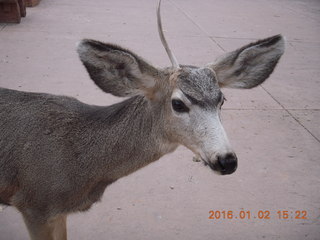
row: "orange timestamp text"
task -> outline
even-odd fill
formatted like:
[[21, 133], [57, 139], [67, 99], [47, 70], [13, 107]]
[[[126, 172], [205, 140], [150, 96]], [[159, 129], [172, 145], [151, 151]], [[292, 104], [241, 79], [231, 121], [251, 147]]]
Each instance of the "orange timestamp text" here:
[[229, 219], [249, 220], [252, 219], [268, 220], [270, 219], [289, 220], [293, 219], [300, 220], [304, 220], [308, 219], [307, 215], [308, 215], [306, 210], [298, 210], [294, 211], [286, 210], [275, 210], [277, 211], [263, 210], [254, 211], [246, 210], [237, 211], [227, 210], [210, 210], [209, 213], [208, 219], [212, 220]]

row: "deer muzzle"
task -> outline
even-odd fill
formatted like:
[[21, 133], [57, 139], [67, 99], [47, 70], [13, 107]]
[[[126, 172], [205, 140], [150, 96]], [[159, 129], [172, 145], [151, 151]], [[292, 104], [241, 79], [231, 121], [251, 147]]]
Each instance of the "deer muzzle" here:
[[208, 162], [209, 167], [213, 170], [218, 172], [223, 175], [232, 174], [237, 168], [237, 158], [235, 154], [233, 153], [228, 153], [224, 155], [219, 155], [217, 156], [217, 160], [213, 162], [209, 161]]

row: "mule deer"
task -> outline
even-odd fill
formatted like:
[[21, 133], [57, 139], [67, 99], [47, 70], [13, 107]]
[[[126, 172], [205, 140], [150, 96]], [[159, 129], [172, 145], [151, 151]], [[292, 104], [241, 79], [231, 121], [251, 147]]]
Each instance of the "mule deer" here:
[[106, 107], [87, 105], [73, 98], [39, 93], [29, 93], [6, 89], [0, 89], [0, 203], [14, 206], [21, 212], [29, 232], [31, 239], [66, 239], [66, 217], [68, 213], [87, 210], [100, 199], [106, 187], [118, 179], [131, 173], [175, 150], [180, 143], [190, 149], [217, 173], [230, 174], [237, 169], [237, 158], [229, 143], [219, 117], [224, 98], [220, 88], [224, 87], [239, 88], [252, 88], [259, 85], [271, 74], [284, 51], [284, 38], [279, 35], [252, 43], [232, 52], [226, 54], [218, 60], [203, 67], [180, 65], [169, 48], [162, 31], [159, 2], [157, 13], [160, 37], [173, 66], [163, 69], [159, 69], [151, 65], [134, 53], [121, 47], [92, 40], [82, 40], [78, 46], [78, 53], [91, 78], [104, 92], [123, 97], [130, 97], [122, 102]]

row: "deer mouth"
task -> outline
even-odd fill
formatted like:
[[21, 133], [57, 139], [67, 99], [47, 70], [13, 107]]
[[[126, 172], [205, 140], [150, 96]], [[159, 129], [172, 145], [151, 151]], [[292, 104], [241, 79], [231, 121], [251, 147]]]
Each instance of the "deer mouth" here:
[[215, 163], [212, 163], [212, 162], [205, 159], [201, 157], [197, 158], [199, 159], [203, 162], [204, 166], [208, 167], [216, 173], [216, 174], [221, 175], [222, 175], [220, 171], [219, 165], [218, 167]]
[[207, 161], [203, 159], [202, 160], [203, 162], [206, 167], [207, 167], [207, 166], [217, 174], [219, 175], [223, 175], [220, 170], [221, 169], [219, 165], [218, 167], [218, 164], [217, 164]]

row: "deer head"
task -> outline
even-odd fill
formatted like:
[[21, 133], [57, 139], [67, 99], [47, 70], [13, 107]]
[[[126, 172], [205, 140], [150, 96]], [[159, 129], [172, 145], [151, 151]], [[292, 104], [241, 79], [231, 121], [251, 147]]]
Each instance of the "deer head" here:
[[278, 35], [251, 43], [225, 55], [213, 62], [201, 67], [186, 65], [180, 65], [168, 45], [163, 34], [160, 13], [160, 1], [157, 11], [159, 32], [161, 40], [169, 56], [172, 66], [161, 70], [151, 65], [134, 53], [117, 45], [103, 43], [93, 40], [82, 40], [78, 47], [79, 56], [93, 81], [104, 91], [120, 97], [131, 97], [139, 95], [149, 102], [150, 109], [159, 109], [164, 117], [160, 119], [166, 136], [172, 144], [182, 144], [191, 150], [216, 172], [223, 174], [231, 174], [237, 169], [237, 158], [230, 144], [220, 119], [221, 108], [225, 99], [221, 89], [225, 87], [246, 89], [256, 87], [265, 81], [273, 71], [284, 51], [285, 43], [283, 36]]

